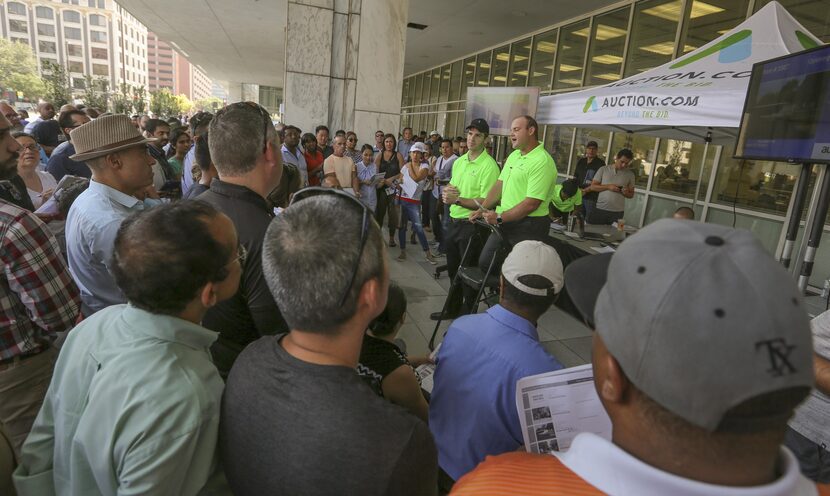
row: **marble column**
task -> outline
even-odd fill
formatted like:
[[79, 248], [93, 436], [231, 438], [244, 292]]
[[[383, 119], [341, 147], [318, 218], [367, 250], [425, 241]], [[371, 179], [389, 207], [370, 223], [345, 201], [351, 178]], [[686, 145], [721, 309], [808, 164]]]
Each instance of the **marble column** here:
[[404, 61], [406, 25], [409, 0], [289, 0], [287, 17], [284, 96], [285, 122], [299, 127], [305, 132], [312, 132], [317, 124], [327, 124], [333, 134], [336, 129], [353, 130], [358, 134], [360, 143], [374, 143], [374, 130], [396, 133], [399, 121]]

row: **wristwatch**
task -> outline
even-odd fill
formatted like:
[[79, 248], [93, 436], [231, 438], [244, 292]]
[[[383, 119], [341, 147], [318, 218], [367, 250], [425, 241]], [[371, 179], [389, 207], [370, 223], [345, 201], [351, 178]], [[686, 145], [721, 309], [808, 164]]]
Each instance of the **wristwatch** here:
[[502, 225], [503, 221], [501, 214], [500, 213], [497, 217], [496, 222], [497, 220], [497, 225]]
[[455, 205], [459, 205], [460, 206], [461, 204], [460, 199], [456, 199], [454, 203]]

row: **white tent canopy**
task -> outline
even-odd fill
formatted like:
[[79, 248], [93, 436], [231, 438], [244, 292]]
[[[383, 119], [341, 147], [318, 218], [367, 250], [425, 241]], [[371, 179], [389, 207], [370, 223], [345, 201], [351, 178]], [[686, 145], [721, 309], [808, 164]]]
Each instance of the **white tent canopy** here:
[[715, 40], [692, 52], [661, 66], [604, 86], [540, 98], [537, 119], [540, 124], [562, 125], [646, 134], [690, 141], [703, 141], [708, 131], [712, 133], [712, 144], [732, 143], [736, 138], [753, 64], [820, 45], [820, 41], [795, 20], [778, 2], [773, 1], [744, 22]]

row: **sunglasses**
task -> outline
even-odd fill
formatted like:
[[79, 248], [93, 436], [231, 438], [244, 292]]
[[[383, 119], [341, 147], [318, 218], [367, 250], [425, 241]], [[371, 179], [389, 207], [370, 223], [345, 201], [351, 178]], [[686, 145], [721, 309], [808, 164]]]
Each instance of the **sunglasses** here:
[[294, 193], [293, 197], [289, 204], [289, 208], [296, 203], [311, 197], [323, 195], [330, 195], [346, 199], [353, 204], [360, 207], [363, 213], [361, 225], [361, 229], [360, 244], [358, 253], [354, 263], [350, 279], [343, 292], [340, 302], [340, 307], [344, 304], [355, 279], [364, 248], [367, 241], [370, 222], [372, 218], [372, 214], [368, 206], [350, 194], [341, 190], [330, 188], [318, 187], [308, 187]]
[[267, 152], [267, 142], [268, 127], [273, 125], [271, 121], [271, 118], [266, 109], [254, 102], [247, 101], [233, 103], [227, 106], [217, 112], [215, 117], [217, 118], [228, 110], [234, 108], [238, 109], [251, 108], [257, 110], [263, 118], [263, 153]]
[[238, 261], [241, 267], [244, 267], [245, 262], [247, 259], [247, 254], [248, 256], [247, 250], [244, 245], [240, 244], [237, 250], [237, 256], [230, 262], [226, 265], [231, 265]]

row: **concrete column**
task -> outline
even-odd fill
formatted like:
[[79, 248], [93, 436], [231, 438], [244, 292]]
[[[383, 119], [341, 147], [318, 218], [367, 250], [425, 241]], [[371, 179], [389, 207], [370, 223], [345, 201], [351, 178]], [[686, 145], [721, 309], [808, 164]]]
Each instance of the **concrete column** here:
[[360, 143], [374, 143], [374, 130], [381, 129], [387, 132], [396, 132], [399, 120], [404, 60], [406, 25], [409, 0], [289, 0], [286, 33], [286, 61], [284, 90], [285, 122], [299, 127], [305, 132], [312, 132], [317, 124], [327, 124], [333, 133], [336, 129], [353, 130], [358, 134]]
[[227, 81], [226, 86], [228, 90], [228, 103], [232, 103], [242, 101], [251, 101], [259, 104], [259, 84], [243, 83], [235, 81]]

